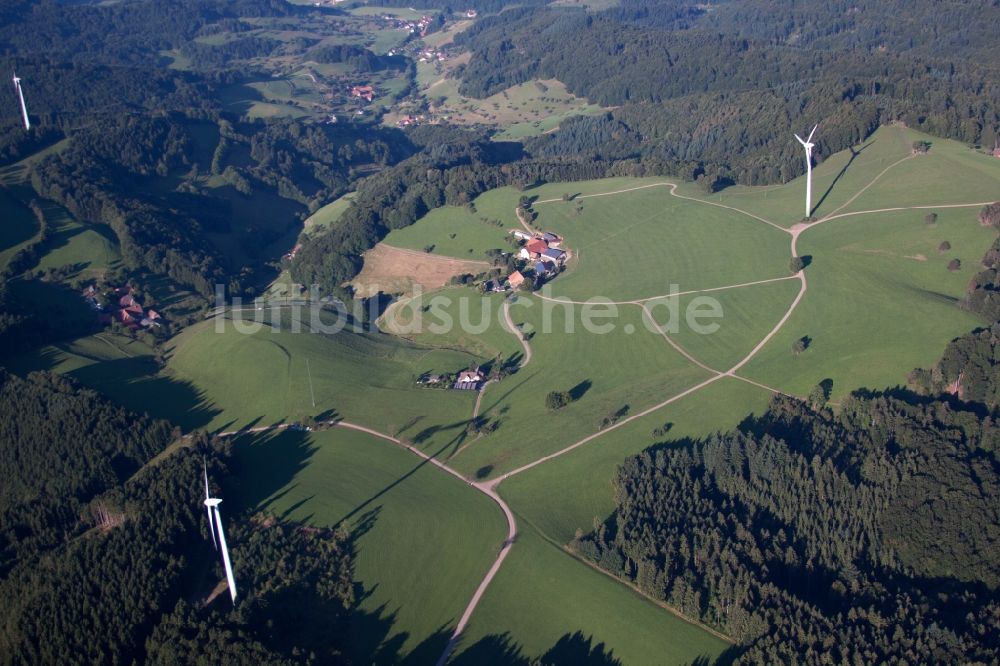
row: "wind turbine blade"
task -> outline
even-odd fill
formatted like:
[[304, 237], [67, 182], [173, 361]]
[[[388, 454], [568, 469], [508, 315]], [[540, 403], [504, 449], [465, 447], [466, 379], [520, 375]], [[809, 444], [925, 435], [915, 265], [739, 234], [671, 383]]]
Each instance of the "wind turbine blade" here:
[[218, 530], [219, 542], [221, 546], [223, 561], [232, 602], [235, 605], [237, 593], [234, 575], [233, 572], [220, 514], [216, 505], [214, 508], [216, 516], [215, 517]]
[[798, 134], [794, 134], [795, 138], [802, 144], [805, 145], [806, 141], [804, 141]]
[[815, 132], [818, 127], [817, 123], [813, 128], [808, 137], [807, 141], [811, 142], [812, 139]]
[[209, 528], [215, 549], [218, 550], [218, 545], [216, 537], [212, 506], [208, 504], [210, 496], [209, 484], [207, 474], [207, 463], [203, 457], [203, 470], [205, 490], [205, 503], [208, 515], [209, 523]]
[[209, 527], [212, 538], [213, 545], [217, 551], [218, 549], [218, 544], [216, 539], [214, 522], [213, 517], [213, 511], [212, 506], [206, 505], [207, 513], [208, 513]]

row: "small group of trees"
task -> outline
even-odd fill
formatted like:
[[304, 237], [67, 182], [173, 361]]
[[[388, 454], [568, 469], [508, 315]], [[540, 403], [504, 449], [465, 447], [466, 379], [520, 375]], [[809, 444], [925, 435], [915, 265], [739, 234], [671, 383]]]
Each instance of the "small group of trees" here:
[[558, 410], [566, 406], [572, 401], [572, 397], [568, 391], [551, 391], [546, 395], [545, 402], [545, 407], [551, 411]]

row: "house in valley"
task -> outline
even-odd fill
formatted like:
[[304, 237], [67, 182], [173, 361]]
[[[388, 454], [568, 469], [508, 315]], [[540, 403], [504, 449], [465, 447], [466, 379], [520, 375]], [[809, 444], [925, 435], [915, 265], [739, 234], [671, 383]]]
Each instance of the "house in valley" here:
[[366, 85], [362, 86], [354, 86], [351, 90], [351, 96], [363, 99], [368, 102], [372, 102], [374, 98], [375, 92], [371, 85]]
[[466, 370], [459, 373], [453, 388], [460, 390], [478, 390], [485, 377], [480, 368], [475, 368], [470, 370]]

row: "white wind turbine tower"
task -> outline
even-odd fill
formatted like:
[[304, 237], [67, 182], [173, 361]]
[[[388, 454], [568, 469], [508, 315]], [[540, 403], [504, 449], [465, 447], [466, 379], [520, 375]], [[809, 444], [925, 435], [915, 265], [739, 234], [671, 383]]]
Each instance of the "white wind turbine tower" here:
[[26, 131], [30, 129], [30, 122], [26, 106], [21, 85], [21, 79], [17, 76], [15, 70], [13, 77], [13, 82], [19, 98], [21, 114]]
[[207, 473], [207, 465], [203, 463], [205, 490], [205, 496], [204, 505], [206, 506], [213, 543], [217, 550], [221, 550], [223, 562], [231, 598], [234, 606], [237, 594], [235, 580], [231, 564], [227, 545], [218, 506], [222, 500], [210, 496]]
[[817, 124], [809, 134], [807, 139], [803, 140], [799, 135], [795, 134], [795, 138], [801, 143], [805, 150], [806, 156], [807, 175], [806, 194], [806, 212], [805, 217], [808, 218], [812, 215], [811, 194], [811, 174], [812, 152], [814, 145], [812, 141], [813, 136], [818, 126]]

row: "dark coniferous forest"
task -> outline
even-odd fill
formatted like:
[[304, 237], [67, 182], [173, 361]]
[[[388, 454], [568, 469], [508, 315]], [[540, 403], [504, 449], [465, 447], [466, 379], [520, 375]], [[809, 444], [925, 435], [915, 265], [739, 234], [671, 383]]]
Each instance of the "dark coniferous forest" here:
[[939, 401], [911, 402], [888, 395], [858, 393], [842, 404], [836, 415], [791, 399], [777, 398], [763, 417], [746, 422], [739, 430], [700, 441], [662, 445], [625, 462], [614, 479], [618, 508], [609, 520], [573, 544], [579, 553], [638, 586], [643, 591], [727, 633], [742, 645], [739, 663], [993, 663], [1000, 654], [997, 550], [1000, 546], [1000, 478], [997, 471], [1000, 434], [995, 419]]
[[194, 663], [210, 657], [213, 663], [339, 663], [349, 645], [346, 622], [353, 605], [352, 554], [346, 534], [287, 524], [265, 516], [229, 522], [230, 538], [241, 547], [234, 552], [244, 594], [237, 612], [230, 612], [226, 589], [215, 584], [223, 575], [197, 500], [203, 496], [202, 460], [207, 460], [213, 484], [227, 477], [229, 460], [228, 450], [200, 435], [184, 440], [168, 423], [132, 413], [63, 377], [38, 372], [23, 380], [2, 371], [0, 381], [0, 467], [4, 479], [0, 499], [0, 663]]

